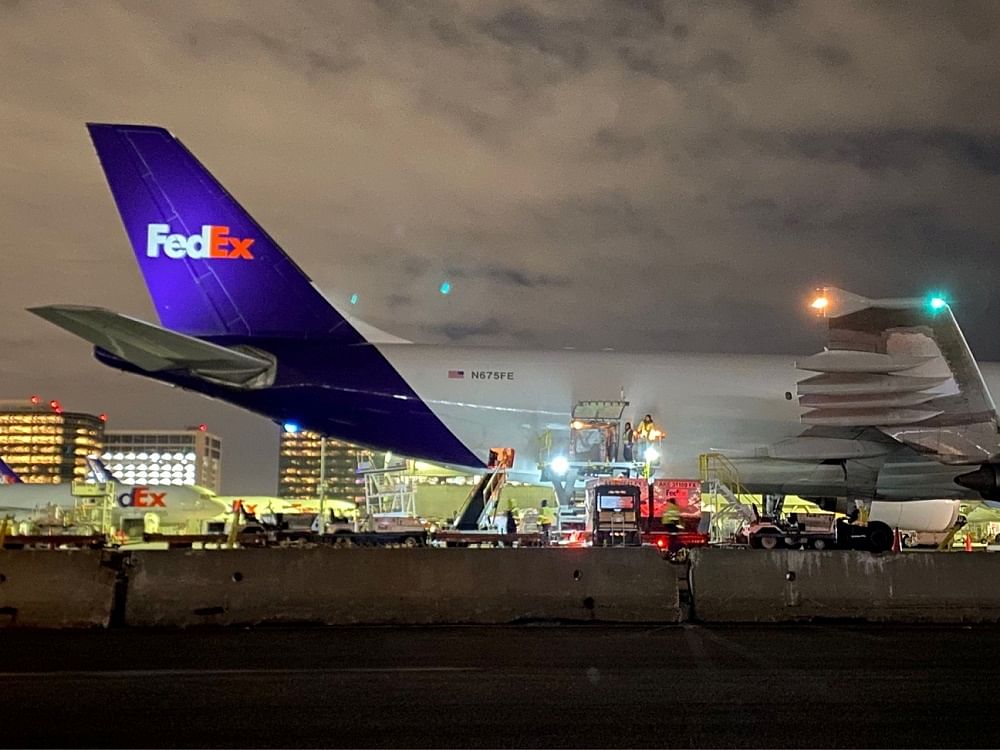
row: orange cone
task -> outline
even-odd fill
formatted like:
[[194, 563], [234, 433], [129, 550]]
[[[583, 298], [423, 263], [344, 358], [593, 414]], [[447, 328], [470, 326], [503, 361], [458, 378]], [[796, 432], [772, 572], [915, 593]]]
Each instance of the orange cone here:
[[902, 545], [901, 544], [901, 536], [900, 532], [898, 528], [894, 529], [893, 541], [891, 549], [892, 553], [897, 553], [901, 552]]
[[966, 533], [964, 541], [964, 548], [967, 553], [973, 551], [971, 535]]

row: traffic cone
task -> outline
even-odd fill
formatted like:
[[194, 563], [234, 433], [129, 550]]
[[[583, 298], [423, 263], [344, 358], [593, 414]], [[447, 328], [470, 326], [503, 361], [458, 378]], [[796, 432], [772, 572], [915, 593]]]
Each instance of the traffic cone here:
[[891, 549], [892, 553], [897, 553], [901, 552], [902, 547], [901, 540], [901, 536], [900, 532], [898, 528], [894, 529], [893, 541]]
[[964, 548], [967, 553], [973, 551], [971, 535], [966, 533], [964, 541]]

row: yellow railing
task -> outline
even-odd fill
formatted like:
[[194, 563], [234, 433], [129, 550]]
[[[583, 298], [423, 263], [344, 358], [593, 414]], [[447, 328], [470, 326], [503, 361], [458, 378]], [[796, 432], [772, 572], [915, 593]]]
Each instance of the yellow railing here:
[[[717, 453], [708, 453], [699, 455], [699, 472], [704, 492], [712, 493], [711, 510], [710, 538], [713, 543], [734, 541], [733, 529], [726, 530], [734, 519], [742, 518], [739, 514], [749, 507], [755, 507], [755, 500], [742, 485], [737, 467], [724, 455]], [[733, 505], [728, 497], [720, 509], [719, 485], [725, 485], [739, 503]], [[703, 507], [705, 498], [703, 494]]]
[[703, 484], [711, 485], [717, 483], [726, 485], [741, 504], [753, 504], [753, 499], [743, 486], [740, 480], [737, 467], [725, 455], [718, 453], [706, 453], [699, 456], [699, 469], [700, 479]]

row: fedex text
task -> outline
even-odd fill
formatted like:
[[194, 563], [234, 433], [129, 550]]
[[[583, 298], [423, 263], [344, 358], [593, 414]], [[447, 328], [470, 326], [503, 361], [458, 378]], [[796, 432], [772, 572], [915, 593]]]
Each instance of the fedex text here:
[[161, 257], [161, 253], [171, 259], [191, 258], [196, 259], [239, 259], [250, 260], [254, 257], [250, 249], [254, 242], [253, 238], [238, 238], [229, 235], [230, 228], [226, 226], [203, 225], [201, 233], [188, 236], [171, 232], [169, 224], [148, 224], [146, 256], [153, 258]]
[[157, 507], [162, 508], [166, 508], [166, 492], [151, 492], [148, 487], [135, 487], [128, 493], [124, 493], [118, 496], [117, 500], [120, 507], [127, 508], [152, 508]]

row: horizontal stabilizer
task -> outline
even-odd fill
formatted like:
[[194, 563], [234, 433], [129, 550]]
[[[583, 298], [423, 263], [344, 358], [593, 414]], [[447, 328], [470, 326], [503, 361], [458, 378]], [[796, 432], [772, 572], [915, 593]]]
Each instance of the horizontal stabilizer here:
[[167, 330], [153, 324], [97, 307], [66, 305], [53, 305], [28, 309], [33, 313], [146, 371], [185, 370], [198, 377], [236, 387], [251, 388], [264, 387], [273, 383], [276, 365], [274, 359], [264, 352], [228, 348], [193, 337]]

